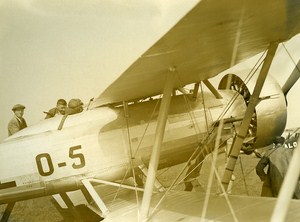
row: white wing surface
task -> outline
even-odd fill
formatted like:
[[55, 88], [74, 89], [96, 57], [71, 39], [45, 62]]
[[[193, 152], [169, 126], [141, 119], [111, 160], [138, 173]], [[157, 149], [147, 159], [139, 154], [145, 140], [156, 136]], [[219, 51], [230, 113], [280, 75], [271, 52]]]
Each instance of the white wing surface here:
[[247, 0], [243, 1], [237, 0], [204, 0], [199, 2], [169, 30], [166, 30], [166, 34], [159, 40], [146, 51], [114, 82], [96, 99], [94, 106], [96, 106], [123, 101], [129, 101], [150, 96], [156, 95], [161, 93], [163, 88], [165, 75], [170, 69], [175, 71], [177, 78], [176, 86], [182, 86], [191, 83], [210, 78], [238, 63], [245, 59], [255, 55], [260, 52], [267, 49], [270, 42], [278, 41], [280, 42], [285, 41], [300, 32], [300, 1], [288, 0], [267, 0], [263, 1], [257, 0]]

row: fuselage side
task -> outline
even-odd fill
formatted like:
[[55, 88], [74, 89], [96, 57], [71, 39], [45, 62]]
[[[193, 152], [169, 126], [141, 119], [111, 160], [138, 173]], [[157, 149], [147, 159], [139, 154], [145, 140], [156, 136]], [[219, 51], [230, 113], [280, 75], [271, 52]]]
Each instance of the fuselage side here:
[[[56, 193], [63, 191], [78, 189], [81, 185], [81, 180], [85, 178], [97, 178], [110, 181], [115, 181], [131, 175], [131, 166], [136, 167], [143, 164], [147, 165], [149, 160], [154, 138], [160, 99], [129, 105], [129, 117], [126, 118], [122, 107], [117, 108], [101, 107], [67, 117], [61, 130], [57, 129], [61, 121], [62, 116], [42, 121], [38, 124], [23, 130], [9, 138], [0, 145], [0, 183], [0, 204], [13, 200], [18, 200]], [[216, 121], [233, 95], [231, 91], [223, 92], [223, 99], [217, 99], [210, 93], [205, 94], [205, 100], [189, 101], [182, 95], [173, 97], [167, 122], [160, 160], [159, 168], [169, 167], [186, 161], [197, 147], [207, 136], [207, 132], [212, 129], [212, 123]], [[242, 116], [246, 108], [243, 98], [239, 96], [225, 117]]]

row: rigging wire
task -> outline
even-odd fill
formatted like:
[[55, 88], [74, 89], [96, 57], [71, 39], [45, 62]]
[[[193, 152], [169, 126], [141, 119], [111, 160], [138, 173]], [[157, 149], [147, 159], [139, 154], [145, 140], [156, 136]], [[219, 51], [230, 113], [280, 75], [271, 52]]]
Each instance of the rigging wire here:
[[282, 43], [283, 46], [288, 55], [293, 63], [297, 69], [300, 74], [300, 69], [295, 61], [288, 50], [287, 49], [284, 43]]
[[[196, 158], [200, 155], [204, 153], [204, 152], [208, 152], [208, 148], [205, 144], [208, 143], [210, 143], [214, 137], [209, 137], [211, 134], [208, 136], [207, 136], [205, 140], [203, 140], [205, 149], [200, 150], [200, 151], [197, 155], [197, 153], [199, 150], [202, 144], [200, 142], [197, 147], [193, 153], [187, 161], [184, 166], [173, 181], [172, 183], [165, 192], [164, 194], [154, 208], [149, 217], [149, 218], [154, 214], [158, 207], [163, 201], [167, 195], [175, 185], [178, 180], [183, 173], [189, 165], [190, 161]], [[200, 165], [203, 161], [198, 164]], [[206, 139], [206, 143], [205, 142]]]
[[[194, 112], [193, 108], [192, 108], [190, 100], [186, 94], [183, 94], [184, 100], [185, 100], [185, 104], [188, 108], [188, 112], [190, 116], [193, 126], [194, 124], [195, 134], [198, 135], [198, 143], [202, 143], [203, 142], [203, 138], [201, 142], [201, 138], [199, 136], [201, 132], [201, 131], [198, 124], [197, 123], [197, 119]], [[176, 76], [179, 83], [179, 85], [183, 86], [183, 85], [182, 81], [181, 81], [177, 70], [176, 74], [177, 74]], [[202, 85], [201, 86], [201, 90], [203, 102], [204, 108], [204, 112], [206, 110], [204, 102], [204, 98], [203, 94]], [[207, 117], [207, 116], [206, 112], [205, 112], [204, 113], [206, 120], [206, 126], [208, 130], [208, 128]], [[208, 131], [207, 129], [207, 133]]]
[[[266, 52], [266, 50], [259, 59], [255, 65], [251, 70], [246, 78], [246, 79], [246, 83], [248, 83], [254, 74], [258, 69], [261, 65], [263, 61], [261, 61], [259, 65], [256, 69], [254, 69], [256, 65], [257, 66], [259, 62], [262, 58]], [[226, 110], [222, 112], [222, 114], [218, 117], [218, 121], [223, 118], [226, 113], [229, 109], [230, 107], [233, 103], [236, 99], [238, 95], [238, 92], [236, 92], [236, 98], [232, 97], [230, 102], [229, 102], [225, 108], [226, 108]], [[215, 127], [213, 127], [211, 131], [211, 133], [209, 133], [207, 137], [210, 136], [212, 132], [217, 128]], [[254, 70], [254, 73], [250, 76], [250, 75]], [[208, 138], [204, 139], [204, 142], [206, 139]], [[250, 79], [247, 80], [247, 78], [248, 78]], [[234, 101], [232, 101], [233, 99]]]
[[[149, 121], [146, 127], [142, 137], [139, 143], [134, 155], [132, 155], [132, 145], [130, 140], [130, 136], [128, 119], [126, 117], [127, 132], [129, 140], [130, 152], [131, 161], [130, 159], [131, 167], [132, 165], [133, 166], [132, 162], [132, 158], [134, 158], [135, 157], [143, 139], [150, 124], [150, 122], [155, 112], [159, 99], [158, 100], [152, 113]], [[193, 112], [189, 112], [190, 115], [194, 125], [196, 125], [198, 130], [198, 125], [195, 117]], [[128, 169], [126, 173], [124, 176], [122, 183], [123, 183], [128, 173]], [[206, 126], [208, 130], [208, 126], [207, 117], [206, 118]], [[205, 141], [209, 136], [210, 135], [208, 131], [208, 134], [206, 138], [202, 140]], [[133, 167], [132, 168], [133, 172], [133, 177], [135, 177], [134, 175], [135, 175]], [[135, 178], [134, 179], [134, 185], [136, 186]], [[184, 96], [185, 100], [187, 96], [185, 94]], [[201, 90], [203, 93], [202, 87], [202, 83], [201, 86]], [[203, 94], [202, 92], [202, 97], [204, 102]], [[223, 116], [224, 116], [227, 111], [228, 110], [226, 110]], [[197, 165], [199, 165], [204, 161], [202, 161]], [[116, 195], [113, 201], [114, 201], [117, 195], [116, 193]], [[189, 105], [191, 104], [190, 103], [186, 103]], [[212, 131], [215, 129], [214, 126]], [[137, 195], [137, 190], [136, 192], [136, 197]], [[137, 203], [138, 201], [138, 196], [137, 198]], [[206, 116], [206, 112], [205, 111], [205, 116]], [[206, 111], [205, 108], [203, 109]], [[199, 147], [198, 145], [197, 150]], [[258, 69], [257, 67], [256, 71]], [[255, 70], [254, 74], [256, 72]], [[251, 73], [250, 71], [249, 75]], [[189, 107], [191, 109], [190, 105]], [[195, 166], [194, 170], [196, 168]], [[205, 103], [204, 106], [205, 107]], [[222, 116], [221, 118], [223, 118]], [[196, 130], [196, 127], [195, 128]], [[199, 131], [200, 133], [200, 130]], [[215, 167], [214, 168], [215, 170]]]
[[[164, 194], [161, 199], [155, 207], [151, 214], [152, 215], [163, 200], [167, 194], [174, 186], [178, 180], [179, 178], [187, 167], [191, 160], [194, 159], [194, 156], [197, 151], [198, 153], [198, 151], [201, 146], [198, 146], [187, 162], [183, 168], [177, 176], [171, 185]], [[230, 103], [226, 106], [226, 110], [219, 116], [219, 120], [221, 118], [223, 119], [224, 116], [238, 96], [239, 95], [237, 91], [235, 98], [232, 98], [231, 101], [231, 105]], [[216, 128], [217, 127], [213, 126], [212, 130], [209, 132], [206, 138], [203, 138], [202, 143], [206, 141], [207, 142], [213, 138], [209, 139], [209, 138], [213, 133], [213, 132]], [[255, 70], [250, 79], [248, 81], [250, 80], [259, 67], [258, 67], [255, 69], [254, 68], [259, 62], [265, 53], [265, 51], [251, 70], [248, 76]], [[198, 156], [204, 153], [204, 151], [208, 151], [207, 148], [207, 146], [205, 146], [206, 149], [199, 152]], [[185, 97], [188, 97], [184, 94], [183, 94], [186, 101], [186, 104], [190, 105], [189, 100]], [[194, 120], [192, 112], [189, 112], [192, 119], [193, 120]], [[181, 84], [181, 82], [179, 76], [178, 75], [178, 79]], [[202, 160], [202, 162], [197, 165], [199, 165], [203, 162]], [[262, 60], [260, 64], [261, 66], [262, 62]], [[190, 109], [192, 108], [189, 105]], [[197, 123], [196, 126], [198, 126]]]
[[[194, 127], [196, 131], [198, 129], [198, 125], [195, 123], [198, 121], [193, 121], [196, 119], [193, 112], [189, 112], [191, 118], [193, 122], [193, 124], [197, 127]], [[142, 141], [144, 137], [148, 127], [150, 123], [150, 121], [149, 119], [148, 125], [147, 125], [141, 140], [140, 141], [140, 142], [134, 156], [136, 155], [138, 149], [140, 148], [141, 142]], [[224, 117], [225, 113], [229, 110], [229, 108], [233, 103], [235, 99], [236, 101], [237, 95], [236, 98], [232, 98], [232, 104], [228, 105], [230, 104], [227, 105], [227, 110], [225, 110], [224, 115], [220, 115], [219, 119]], [[214, 126], [210, 133], [208, 131], [208, 134], [206, 138], [202, 140], [204, 141], [209, 138], [209, 137], [212, 133], [214, 131], [215, 127]], [[208, 125], [206, 113], [205, 111], [206, 125], [206, 126], [208, 130]], [[199, 149], [200, 146], [199, 145], [195, 151]], [[153, 114], [155, 112], [156, 106], [155, 107], [155, 108], [152, 114]], [[252, 75], [254, 74], [259, 67], [258, 67]], [[186, 99], [186, 95], [184, 95], [185, 100]], [[201, 86], [201, 89], [202, 91], [203, 92], [202, 88], [202, 84]], [[191, 104], [187, 102], [188, 106], [189, 105]], [[128, 126], [128, 121], [127, 123], [127, 128]], [[172, 185], [169, 187], [172, 188]], [[203, 97], [203, 93], [202, 94], [202, 98]], [[151, 114], [151, 118], [150, 118], [151, 120], [152, 116]], [[131, 156], [132, 158], [132, 154], [131, 152]], [[189, 108], [191, 109], [190, 105]], [[189, 160], [187, 163], [190, 162]], [[185, 165], [184, 170], [186, 167]], [[250, 72], [248, 76], [250, 75]], [[195, 153], [196, 152], [192, 153], [195, 154]], [[193, 157], [193, 156], [194, 155], [190, 156]], [[189, 159], [192, 160], [192, 158]], [[157, 207], [159, 205], [158, 203]], [[249, 79], [250, 80], [252, 77]], [[237, 94], [238, 96], [238, 91]], [[203, 100], [204, 102], [204, 97]], [[200, 163], [201, 164], [203, 161]], [[183, 173], [179, 174], [180, 175]], [[188, 101], [187, 99], [186, 101]], [[203, 151], [202, 149], [201, 151]], [[177, 181], [176, 179], [175, 181]], [[205, 107], [205, 104], [204, 105]], [[200, 133], [200, 130], [199, 131]], [[130, 145], [131, 147], [131, 144]]]
[[[205, 119], [207, 136], [209, 135], [209, 129], [208, 118], [206, 110], [207, 110], [206, 107], [204, 96], [203, 85], [202, 87], [202, 82], [200, 82], [201, 91], [203, 108], [204, 110], [204, 115]], [[185, 179], [187, 179], [203, 162], [206, 156], [207, 155], [205, 155], [202, 161], [201, 161], [195, 166], [190, 170], [190, 168], [187, 170], [191, 172], [187, 172], [184, 178]], [[185, 101], [189, 108], [190, 108], [189, 113], [194, 114], [190, 103], [190, 99], [189, 101], [186, 95], [185, 96]], [[191, 118], [194, 125], [198, 126], [197, 121], [194, 115], [190, 115]], [[205, 154], [205, 153], [205, 151], [202, 151], [202, 154], [200, 151], [198, 154], [194, 159], [197, 161], [200, 156], [200, 155]], [[178, 183], [173, 185], [173, 186], [177, 186], [182, 180]], [[204, 150], [208, 150], [208, 148], [205, 144], [205, 148], [206, 149]], [[197, 135], [200, 135], [200, 131], [199, 129], [199, 134]], [[202, 140], [201, 144], [203, 142]], [[206, 152], [207, 153], [209, 152], [207, 151]], [[188, 166], [191, 167], [191, 166], [192, 165]]]
[[[189, 173], [185, 175], [186, 176], [182, 178], [175, 186], [176, 186], [182, 183], [189, 175], [190, 174], [199, 166], [202, 164], [203, 164], [203, 163], [207, 157], [207, 155], [203, 160], [196, 165], [191, 171], [190, 173], [189, 171]], [[221, 144], [220, 145], [218, 149], [223, 146], [226, 141], [226, 140]]]
[[[139, 206], [139, 198], [137, 189], [136, 176], [133, 164], [133, 160], [134, 158], [132, 154], [132, 147], [130, 131], [129, 124], [129, 118], [128, 107], [128, 103], [125, 101], [123, 101], [123, 105], [124, 113], [126, 121], [127, 134], [128, 138], [128, 142], [130, 154], [129, 158], [130, 166], [132, 171], [133, 181], [135, 189], [135, 193], [137, 206]], [[139, 213], [139, 207], [138, 209], [138, 215]]]
[[139, 144], [137, 146], [136, 150], [134, 154], [134, 158], [136, 157], [137, 153], [140, 148], [141, 144], [143, 140], [150, 125], [151, 121], [152, 120], [154, 115], [156, 111], [160, 100], [161, 100], [162, 96], [163, 95], [160, 95], [155, 104], [155, 106], [151, 114], [146, 126], [141, 138]]
[[194, 152], [186, 163], [185, 165], [180, 172], [176, 177], [172, 183], [165, 192], [163, 196], [160, 199], [152, 211], [149, 216], [149, 218], [151, 218], [153, 214], [154, 214], [158, 207], [162, 202], [173, 187], [176, 182], [182, 174], [188, 165], [188, 164], [193, 158], [195, 154], [195, 152]]
[[243, 167], [242, 160], [241, 156], [239, 156], [239, 160], [242, 174], [245, 187], [246, 191], [246, 193], [249, 197], [249, 193], [247, 183], [245, 177], [244, 171]]
[[[154, 208], [152, 212], [149, 217], [151, 217], [165, 198], [166, 196], [169, 192], [174, 186], [191, 161], [200, 148], [200, 143], [191, 156], [183, 168], [174, 180], [170, 186], [157, 204]], [[256, 72], [263, 62], [263, 60], [261, 61], [266, 52], [265, 50], [264, 52], [256, 63], [255, 65], [250, 71], [246, 79], [248, 79], [247, 82], [247, 84]], [[239, 94], [240, 93], [236, 92], [235, 96], [231, 98], [230, 102], [227, 105], [224, 110], [221, 114], [218, 119], [219, 121], [223, 120], [223, 118], [228, 111], [231, 106], [237, 98]], [[212, 129], [208, 134], [206, 138], [203, 138], [202, 143], [208, 142], [212, 140], [215, 137], [213, 137], [210, 139], [209, 140], [210, 137], [213, 133], [217, 126], [213, 125]], [[202, 149], [199, 153], [198, 155], [203, 154], [207, 150], [207, 146], [205, 146], [206, 149], [204, 150]], [[178, 78], [180, 82], [180, 78], [178, 76]], [[184, 98], [186, 98], [186, 95], [184, 95]], [[250, 76], [251, 72], [253, 74]], [[258, 67], [254, 68], [258, 65]], [[260, 63], [259, 65], [257, 64]]]
[[[188, 110], [188, 115], [189, 115], [195, 130], [195, 135], [196, 133], [197, 139], [198, 141], [196, 142], [201, 142], [201, 138], [199, 137], [200, 131], [200, 129], [197, 123], [197, 119], [194, 112], [193, 113], [193, 109], [189, 101], [189, 99], [187, 95], [185, 94], [183, 94], [183, 97]], [[180, 84], [182, 84], [180, 81], [180, 80], [178, 77]]]
[[297, 132], [300, 128], [300, 127], [299, 127], [295, 129], [290, 136], [292, 136], [297, 133]]
[[[115, 201], [121, 189], [121, 186], [119, 186], [115, 194], [113, 199], [110, 204], [110, 208], [113, 207]], [[127, 176], [129, 172], [129, 168], [128, 167], [125, 173], [121, 182], [121, 185], [123, 185]]]
[[214, 150], [212, 155], [213, 157], [212, 163], [211, 164], [211, 168], [209, 176], [207, 188], [206, 190], [204, 202], [201, 215], [201, 222], [203, 221], [204, 222], [205, 220], [208, 205], [209, 197], [211, 192], [212, 180], [213, 182], [214, 169], [216, 165], [218, 153], [218, 149], [220, 144], [221, 137], [223, 126], [223, 120], [222, 118], [218, 127], [216, 139]]
[[[159, 103], [159, 99], [157, 99], [157, 101], [149, 119], [146, 127], [144, 131], [140, 141], [135, 152], [133, 156], [133, 158], [135, 158], [140, 147], [144, 137], [147, 131], [151, 121], [153, 118], [155, 112]], [[131, 169], [133, 169], [132, 165], [132, 161], [130, 161], [131, 165], [131, 167], [127, 168], [127, 169], [123, 178], [121, 182], [121, 185], [124, 184], [125, 181], [130, 170]], [[120, 186], [117, 191], [115, 195], [114, 194], [114, 199], [112, 201], [111, 206], [113, 206], [113, 204], [117, 197], [121, 189], [121, 186]], [[128, 120], [126, 121], [127, 131], [128, 138], [130, 141], [130, 136]], [[135, 174], [133, 173], [134, 184], [136, 188], [136, 185]], [[161, 99], [161, 94], [160, 97]], [[130, 145], [131, 147], [131, 142]], [[136, 191], [137, 193], [137, 190]], [[137, 197], [137, 194], [136, 195]]]
[[[214, 170], [216, 165], [218, 154], [218, 149], [220, 144], [224, 121], [223, 118], [225, 114], [228, 110], [224, 113], [224, 114], [222, 118], [219, 123], [217, 133], [215, 145], [213, 153], [213, 160], [211, 166], [211, 170], [209, 178], [208, 186], [206, 192], [205, 199], [202, 210], [201, 218], [201, 222], [206, 220], [205, 218], [208, 205], [208, 202], [211, 190], [211, 187], [213, 179]], [[235, 41], [232, 54], [230, 67], [231, 66], [232, 67], [236, 62], [236, 60], [241, 33], [241, 29], [243, 24], [245, 12], [245, 4], [243, 1], [243, 5], [238, 25], [237, 30]], [[237, 219], [231, 206], [229, 199], [225, 199], [228, 200], [227, 203], [230, 209], [235, 221], [237, 221]], [[227, 86], [230, 84], [232, 76], [230, 76], [227, 82]], [[226, 197], [226, 191], [222, 185], [221, 186], [223, 191]], [[216, 175], [218, 178], [218, 174], [216, 171]]]
[[[160, 199], [152, 211], [149, 217], [150, 218], [151, 218], [153, 214], [154, 214], [158, 207], [162, 202], [170, 191], [174, 186], [180, 177], [186, 169], [191, 161], [192, 160], [196, 157], [197, 158], [202, 152], [203, 154], [205, 150], [203, 149], [197, 154], [200, 148], [202, 143], [205, 142], [206, 138], [208, 141], [209, 137], [209, 134], [207, 137], [202, 140], [202, 142], [200, 142], [195, 150], [186, 163], [182, 169], [178, 174], [172, 183], [168, 188], [164, 194]], [[186, 95], [184, 95], [185, 101], [186, 99], [186, 104], [188, 104], [188, 108], [189, 107], [191, 111], [192, 109], [192, 108], [188, 102], [189, 101]], [[195, 124], [196, 121], [193, 121], [194, 120], [192, 112], [189, 112], [191, 117], [194, 124]], [[180, 80], [178, 76], [179, 82]], [[206, 148], [207, 148], [206, 144], [205, 147]], [[200, 129], [199, 132], [200, 134]], [[196, 132], [197, 134], [197, 131]], [[211, 139], [212, 141], [212, 138]]]
[[222, 192], [222, 194], [224, 197], [228, 206], [233, 217], [234, 221], [238, 221], [237, 217], [234, 210], [228, 197], [228, 195], [223, 185], [220, 177], [215, 166], [213, 166], [215, 174], [216, 177], [218, 182], [219, 182]]
[[[266, 54], [267, 50], [264, 51], [264, 52], [253, 67], [247, 75], [244, 81], [245, 85], [249, 82], [262, 64], [264, 60], [262, 60], [263, 56]], [[216, 122], [220, 121], [220, 119], [222, 119], [228, 111], [234, 102], [235, 102], [239, 95], [239, 92], [237, 91], [232, 98], [231, 98], [226, 106], [223, 111], [218, 118]]]

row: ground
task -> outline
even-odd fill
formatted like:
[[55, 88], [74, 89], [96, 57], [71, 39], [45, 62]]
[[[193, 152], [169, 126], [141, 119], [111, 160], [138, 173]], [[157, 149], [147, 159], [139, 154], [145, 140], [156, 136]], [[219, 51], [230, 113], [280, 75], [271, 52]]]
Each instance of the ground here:
[[[48, 222], [55, 222], [64, 221], [63, 217], [60, 215], [52, 201], [52, 197], [44, 197], [31, 200], [23, 201], [16, 204], [9, 221], [12, 222], [41, 222], [39, 221]], [[236, 178], [232, 190], [232, 194], [243, 195], [255, 196], [259, 196], [261, 191], [262, 183], [259, 179], [255, 172], [255, 167], [259, 159], [254, 155], [246, 155], [242, 154], [239, 158], [236, 165], [234, 174]], [[170, 185], [173, 180], [177, 174], [183, 166], [183, 164], [168, 169], [164, 169], [159, 171], [159, 177], [161, 182], [165, 185]], [[199, 181], [204, 190], [207, 186], [208, 176], [210, 172], [211, 159], [209, 156], [205, 161], [202, 168], [201, 173]], [[220, 154], [218, 158], [218, 164], [219, 169], [223, 169], [225, 159], [224, 154]], [[218, 191], [218, 188], [215, 177], [212, 186], [212, 192], [215, 193]], [[4, 212], [5, 206], [0, 206], [0, 216]], [[175, 188], [178, 189], [183, 190], [184, 186], [182, 183]]]

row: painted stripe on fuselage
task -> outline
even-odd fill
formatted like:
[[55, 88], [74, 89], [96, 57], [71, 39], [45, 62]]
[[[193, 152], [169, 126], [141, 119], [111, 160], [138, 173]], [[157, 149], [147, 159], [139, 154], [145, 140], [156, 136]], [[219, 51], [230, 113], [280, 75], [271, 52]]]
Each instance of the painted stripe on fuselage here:
[[2, 189], [13, 188], [11, 187], [16, 187], [16, 182], [15, 181], [11, 181], [9, 182], [1, 183], [0, 181], [0, 190]]

